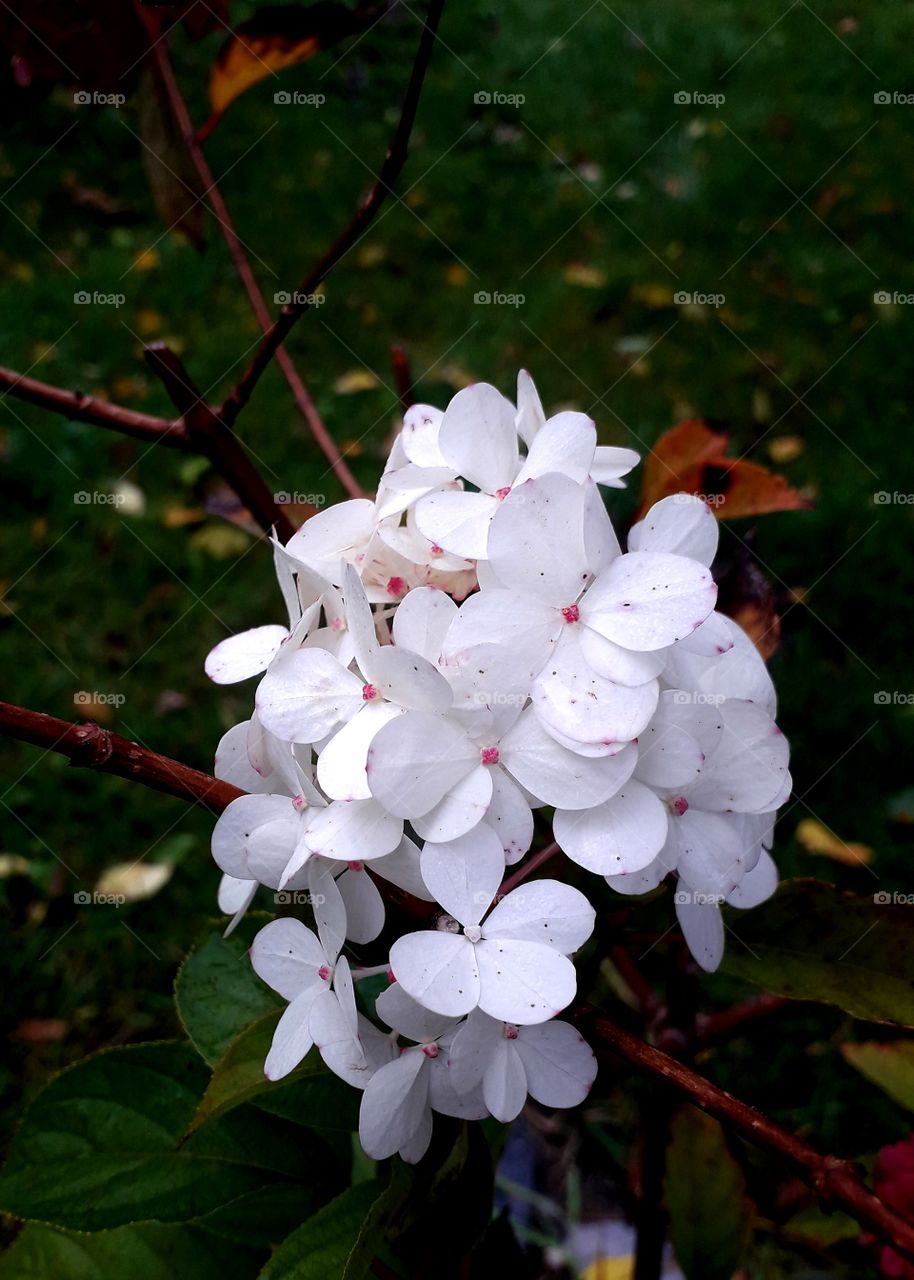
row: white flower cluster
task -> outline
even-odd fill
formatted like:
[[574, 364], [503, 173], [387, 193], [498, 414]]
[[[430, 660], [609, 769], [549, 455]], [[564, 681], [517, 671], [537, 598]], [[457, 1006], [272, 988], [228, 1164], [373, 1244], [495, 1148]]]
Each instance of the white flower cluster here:
[[[219, 643], [206, 660], [208, 675], [221, 684], [262, 674], [251, 719], [227, 732], [217, 752], [216, 774], [249, 792], [232, 802], [216, 824], [212, 848], [223, 875], [219, 906], [239, 919], [260, 884], [312, 906], [316, 933], [294, 918], [280, 918], [259, 932], [251, 952], [256, 972], [287, 1001], [265, 1068], [271, 1080], [285, 1076], [315, 1044], [329, 1068], [364, 1092], [359, 1133], [368, 1155], [419, 1160], [429, 1143], [432, 1111], [468, 1118], [514, 1119], [528, 1095], [553, 1108], [581, 1103], [596, 1074], [594, 1055], [571, 1025], [555, 1019], [576, 996], [573, 956], [594, 931], [595, 911], [582, 892], [553, 878], [529, 880], [503, 895], [504, 871], [532, 848], [535, 809], [552, 809], [554, 837], [567, 857], [625, 895], [648, 892], [673, 873], [677, 918], [697, 962], [712, 971], [723, 952], [722, 901], [746, 908], [771, 895], [778, 877], [769, 852], [775, 811], [789, 793], [788, 745], [774, 723], [774, 689], [760, 656], [738, 625], [714, 611], [716, 589], [709, 569], [719, 538], [715, 516], [699, 499], [679, 494], [657, 503], [620, 548], [597, 485], [617, 486], [639, 458], [629, 450], [597, 447], [594, 422], [572, 411], [546, 419], [530, 376], [519, 375], [517, 406], [485, 383], [458, 392], [445, 412], [419, 405], [407, 412], [375, 499], [347, 501], [312, 517], [274, 557], [290, 625], [260, 627]], [[342, 948], [371, 942], [384, 928], [383, 881], [429, 903], [429, 926], [396, 938], [381, 969], [351, 968]], [[353, 980], [390, 969], [391, 984], [376, 1001], [381, 1030], [357, 1010]]]

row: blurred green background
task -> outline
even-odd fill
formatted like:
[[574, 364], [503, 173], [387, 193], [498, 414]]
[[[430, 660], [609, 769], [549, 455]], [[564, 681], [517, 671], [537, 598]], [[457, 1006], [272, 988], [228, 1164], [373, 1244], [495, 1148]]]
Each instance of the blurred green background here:
[[[908, 187], [914, 106], [892, 97], [912, 90], [910, 3], [853, 10], [844, 4], [596, 3], [573, 11], [561, 3], [469, 0], [446, 11], [399, 195], [328, 280], [324, 305], [303, 317], [288, 345], [326, 421], [366, 487], [373, 487], [398, 416], [389, 345], [406, 347], [421, 398], [441, 405], [467, 380], [488, 379], [510, 395], [518, 367], [532, 371], [548, 408], [576, 407], [596, 417], [602, 442], [647, 449], [675, 420], [700, 415], [728, 425], [735, 451], [782, 472], [816, 507], [725, 527], [723, 547], [748, 538], [780, 597], [784, 637], [773, 663], [797, 789], [781, 821], [776, 855], [786, 874], [820, 875], [861, 893], [912, 888], [912, 726], [911, 419], [914, 212]], [[52, 416], [4, 395], [0, 401], [0, 666], [3, 697], [71, 719], [80, 689], [124, 700], [102, 708], [107, 727], [208, 770], [220, 732], [249, 713], [252, 687], [214, 688], [202, 674], [205, 653], [226, 634], [282, 616], [265, 546], [201, 507], [206, 468], [189, 458]], [[159, 414], [170, 406], [142, 361], [142, 341], [168, 339], [213, 398], [229, 391], [258, 332], [214, 220], [207, 215], [202, 253], [155, 215], [143, 169], [140, 86], [121, 108], [74, 105], [71, 87], [7, 88], [0, 148], [0, 363]], [[0, 741], [7, 1115], [54, 1069], [101, 1045], [172, 1034], [171, 984], [181, 956], [215, 908], [208, 815], [122, 782], [69, 770], [62, 758]], [[231, 106], [206, 151], [267, 297], [292, 287], [346, 221], [381, 163], [419, 32], [418, 11], [402, 3], [365, 35], [260, 83]], [[844, 1065], [836, 1047], [848, 1030], [840, 1014], [803, 1012], [780, 1022], [773, 1044], [729, 1051], [733, 1085], [821, 1143], [855, 1155], [905, 1135], [904, 1117]], [[339, 498], [341, 494], [273, 367], [238, 425], [273, 488]], [[114, 863], [173, 864], [172, 880], [153, 897], [117, 909], [73, 904]], [[206, 80], [224, 31], [192, 43], [178, 27], [170, 42], [195, 121], [207, 117]], [[813, 857], [793, 839], [800, 820], [812, 817], [875, 853], [870, 867]], [[124, 478], [139, 489], [125, 505], [74, 502], [75, 492], [110, 494]], [[327, 96], [322, 107], [274, 104], [279, 89]], [[610, 507], [623, 526], [636, 505], [638, 475]], [[122, 306], [74, 304], [77, 291], [124, 294]], [[747, 992], [721, 979], [705, 984], [706, 1004]], [[682, 305], [678, 292], [725, 296], [722, 305]], [[518, 305], [475, 302], [478, 292], [523, 295]], [[255, 8], [234, 4], [232, 22]]]

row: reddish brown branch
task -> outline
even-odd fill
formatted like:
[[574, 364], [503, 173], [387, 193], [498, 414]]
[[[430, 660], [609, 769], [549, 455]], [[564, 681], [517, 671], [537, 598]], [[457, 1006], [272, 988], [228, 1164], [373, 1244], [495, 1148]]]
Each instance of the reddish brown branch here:
[[543, 865], [561, 852], [557, 843], [553, 842], [533, 855], [501, 883], [499, 893], [503, 896], [509, 893]]
[[121, 737], [90, 721], [75, 723], [0, 701], [0, 733], [67, 756], [73, 765], [115, 775], [221, 813], [232, 800], [244, 793], [236, 787]]
[[318, 287], [332, 269], [357, 241], [390, 194], [407, 158], [409, 142], [425, 77], [431, 57], [444, 0], [430, 0], [429, 7], [397, 125], [377, 178], [350, 222], [307, 275], [270, 327], [238, 384], [221, 406], [220, 415], [230, 426], [250, 398], [254, 388], [297, 320], [307, 310]]
[[183, 416], [186, 433], [193, 447], [210, 461], [216, 471], [224, 477], [245, 504], [261, 527], [268, 534], [274, 529], [283, 542], [288, 541], [294, 531], [291, 521], [278, 504], [233, 431], [222, 422], [201, 395], [176, 353], [164, 343], [155, 343], [145, 349], [146, 360]]
[[[189, 155], [204, 187], [204, 195], [220, 227], [237, 274], [242, 283], [261, 329], [266, 333], [271, 327], [271, 317], [255, 275], [193, 126], [187, 106], [170, 61], [165, 37], [156, 40], [152, 47], [157, 70]], [[276, 361], [292, 392], [293, 397], [313, 436], [345, 490], [352, 497], [363, 497], [363, 493], [321, 417], [290, 356], [284, 348], [276, 350]], [[140, 8], [140, 14], [151, 33], [156, 34], [156, 21], [153, 15]]]
[[754, 1108], [732, 1096], [672, 1057], [651, 1046], [588, 1007], [575, 1010], [574, 1019], [589, 1029], [599, 1046], [666, 1083], [714, 1118], [755, 1145], [797, 1167], [820, 1199], [829, 1205], [842, 1207], [860, 1223], [888, 1242], [907, 1259], [914, 1261], [914, 1225], [886, 1205], [866, 1187], [857, 1166], [849, 1161], [819, 1153], [796, 1136], [781, 1128]]
[[21, 374], [6, 368], [0, 368], [0, 386], [4, 393], [71, 419], [116, 430], [147, 442], [159, 443], [191, 452], [193, 447], [182, 420], [173, 421], [152, 415], [140, 413], [77, 391], [69, 391]]
[[724, 1010], [699, 1015], [697, 1028], [699, 1041], [703, 1045], [730, 1038], [734, 1033], [738, 1034], [743, 1030], [769, 1018], [793, 1002], [784, 997], [766, 993]]
[[391, 364], [395, 385], [397, 389], [401, 412], [405, 415], [415, 402], [412, 372], [409, 357], [404, 348], [398, 344], [392, 344], [390, 351]]

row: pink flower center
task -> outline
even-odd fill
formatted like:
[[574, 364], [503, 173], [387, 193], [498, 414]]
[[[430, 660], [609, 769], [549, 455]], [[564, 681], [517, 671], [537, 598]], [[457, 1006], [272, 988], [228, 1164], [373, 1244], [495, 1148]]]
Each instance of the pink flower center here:
[[407, 593], [407, 585], [403, 578], [396, 576], [392, 576], [388, 581], [386, 589], [390, 595], [397, 597], [401, 597]]
[[362, 697], [365, 702], [376, 699], [378, 696], [377, 688], [373, 684], [367, 683], [363, 686], [362, 693]]
[[345, 620], [341, 617], [335, 617], [330, 624], [330, 629], [337, 633], [341, 633], [345, 628]]
[[481, 761], [485, 766], [498, 764], [500, 756], [498, 747], [494, 746], [490, 746], [482, 749], [481, 754]]
[[296, 812], [300, 813], [306, 806], [306, 802], [302, 794], [298, 794], [292, 799], [293, 806]]
[[325, 964], [319, 968], [318, 973], [319, 978], [326, 982], [330, 979], [332, 971], [330, 966]]
[[496, 490], [495, 495], [499, 500], [503, 500], [511, 493], [511, 486], [506, 486]]
[[516, 1040], [518, 1037], [518, 1027], [512, 1024], [505, 1024], [504, 1033], [505, 1038], [509, 1040]]
[[670, 807], [673, 813], [681, 817], [689, 810], [689, 803], [685, 797], [679, 796], [672, 801]]
[[361, 861], [350, 861], [348, 864], [348, 869], [353, 872], [360, 872], [364, 870], [364, 863]]
[[436, 1059], [439, 1053], [439, 1046], [433, 1042], [422, 1046], [422, 1051], [425, 1056], [430, 1059]]
[[577, 623], [580, 619], [580, 611], [577, 604], [572, 604], [565, 607], [561, 610], [563, 618], [566, 623]]
[[430, 554], [437, 557], [443, 555], [443, 548], [436, 544], [433, 544], [430, 549]]

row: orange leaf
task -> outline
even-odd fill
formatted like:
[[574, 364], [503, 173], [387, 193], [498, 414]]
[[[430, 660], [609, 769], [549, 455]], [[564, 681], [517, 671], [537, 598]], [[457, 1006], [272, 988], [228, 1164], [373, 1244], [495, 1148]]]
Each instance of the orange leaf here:
[[[220, 51], [210, 74], [209, 95], [213, 114], [200, 131], [201, 138], [208, 135], [232, 101], [253, 85], [285, 68], [304, 61], [341, 40], [371, 25], [380, 13], [379, 7], [372, 5], [351, 9], [332, 0], [323, 0], [313, 5], [270, 5], [263, 8], [251, 19], [238, 25]], [[283, 93], [276, 96], [277, 102], [293, 102], [292, 95]]]
[[645, 460], [642, 483], [642, 502], [639, 519], [652, 504], [673, 493], [688, 492], [700, 496], [711, 506], [718, 518], [737, 518], [787, 510], [808, 509], [812, 504], [784, 478], [753, 462], [727, 457], [728, 436], [725, 432], [713, 429], [701, 420], [693, 419], [677, 425], [663, 434]]

